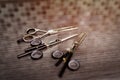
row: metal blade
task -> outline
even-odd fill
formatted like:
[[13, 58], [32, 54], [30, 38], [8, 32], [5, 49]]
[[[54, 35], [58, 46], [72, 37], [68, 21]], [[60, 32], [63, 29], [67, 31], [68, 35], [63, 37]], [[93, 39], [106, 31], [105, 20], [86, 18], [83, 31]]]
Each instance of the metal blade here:
[[60, 39], [57, 41], [51, 43], [46, 46], [50, 47], [56, 45], [63, 42], [75, 37], [79, 35], [77, 34], [73, 34], [75, 35], [72, 35], [68, 37], [61, 39]]
[[64, 29], [57, 32], [61, 32], [68, 31], [78, 29], [78, 27], [73, 27], [75, 28]]
[[53, 29], [54, 31], [58, 31], [66, 29], [75, 28], [72, 26], [66, 26], [68, 27], [56, 28], [58, 29]]
[[79, 44], [80, 46], [82, 42], [85, 38], [86, 37], [86, 33], [81, 33], [75, 41], [73, 46], [72, 50], [76, 50], [74, 49], [78, 48]]
[[73, 34], [75, 35], [72, 35], [63, 39], [61, 39], [61, 42], [68, 40], [74, 37], [78, 36], [78, 34]]

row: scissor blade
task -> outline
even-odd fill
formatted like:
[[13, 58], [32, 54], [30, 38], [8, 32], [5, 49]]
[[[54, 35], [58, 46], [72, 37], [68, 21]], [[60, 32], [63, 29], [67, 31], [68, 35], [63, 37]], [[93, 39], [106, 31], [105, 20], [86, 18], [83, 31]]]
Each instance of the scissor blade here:
[[77, 40], [75, 41], [80, 45], [85, 38], [87, 34], [88, 33], [83, 32], [85, 33], [82, 33], [79, 35]]
[[68, 31], [78, 29], [78, 27], [73, 28], [65, 29], [59, 31], [57, 32], [61, 32]]
[[56, 34], [60, 32], [68, 31], [78, 29], [78, 27], [72, 27], [70, 28], [71, 27], [67, 28], [56, 30], [49, 30], [48, 33], [49, 34], [51, 35]]
[[77, 34], [73, 34], [75, 35], [72, 35], [68, 37], [61, 39], [60, 39], [57, 41], [53, 42], [49, 44], [48, 43], [48, 47], [50, 47], [58, 44], [68, 40], [77, 36], [79, 35]]
[[82, 42], [85, 38], [87, 34], [85, 33], [81, 33], [75, 41], [73, 47], [72, 51], [73, 49], [74, 51], [77, 47], [78, 49], [79, 44], [80, 46]]
[[76, 28], [72, 26], [67, 26], [69, 27], [64, 27], [56, 29], [52, 29], [55, 31], [59, 31], [68, 29], [72, 28]]
[[74, 37], [78, 36], [78, 34], [73, 34], [75, 35], [72, 35], [63, 39], [61, 39], [61, 42], [68, 40]]

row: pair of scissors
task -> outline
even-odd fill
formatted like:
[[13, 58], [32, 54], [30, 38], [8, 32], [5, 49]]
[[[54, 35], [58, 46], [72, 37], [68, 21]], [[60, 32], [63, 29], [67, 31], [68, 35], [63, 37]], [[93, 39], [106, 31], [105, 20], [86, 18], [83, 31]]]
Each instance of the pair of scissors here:
[[58, 76], [61, 77], [62, 77], [64, 72], [65, 72], [65, 70], [67, 67], [71, 70], [75, 71], [79, 69], [80, 65], [78, 61], [76, 60], [71, 60], [72, 56], [75, 51], [85, 38], [86, 37], [86, 33], [82, 33], [78, 36], [78, 40], [77, 38], [74, 43], [72, 48], [71, 49], [69, 48], [65, 53], [64, 55], [64, 53], [59, 51], [55, 52], [52, 53], [52, 57], [58, 59], [59, 59], [57, 63], [54, 65], [56, 66], [60, 65], [62, 62], [63, 60], [64, 62], [64, 64]]
[[68, 40], [77, 36], [79, 34], [74, 34], [70, 36], [62, 39], [56, 39], [56, 40], [51, 42], [47, 44], [43, 43], [40, 45], [34, 46], [28, 47], [30, 48], [25, 49], [25, 52], [21, 54], [17, 55], [19, 56], [16, 57], [21, 58], [25, 56], [30, 55], [32, 59], [37, 60], [41, 58], [42, 58], [43, 54], [42, 51], [43, 51], [56, 45]]
[[[55, 29], [51, 29], [47, 31], [45, 30], [38, 29], [34, 28], [29, 29], [25, 32], [28, 33], [21, 38], [23, 39], [20, 39], [17, 41], [18, 43], [23, 42], [21, 41], [28, 42], [35, 41], [37, 39], [41, 39], [48, 36], [56, 34], [60, 32], [68, 31], [78, 29], [78, 27], [68, 26], [69, 27], [64, 27]], [[38, 34], [36, 33], [40, 32], [40, 34]]]

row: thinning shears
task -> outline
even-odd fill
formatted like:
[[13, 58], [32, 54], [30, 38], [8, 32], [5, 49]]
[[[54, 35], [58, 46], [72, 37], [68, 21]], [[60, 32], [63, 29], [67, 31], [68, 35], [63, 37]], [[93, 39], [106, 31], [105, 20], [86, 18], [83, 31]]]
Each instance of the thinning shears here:
[[[72, 56], [75, 52], [75, 51], [82, 42], [86, 36], [86, 33], [81, 33], [75, 41], [72, 48], [66, 49], [68, 50], [64, 53], [66, 54], [62, 54], [61, 58], [59, 58], [58, 62], [54, 65], [57, 66], [61, 64], [63, 60], [64, 62], [64, 64], [61, 70], [60, 71], [59, 75], [57, 76], [62, 77], [64, 72], [65, 72], [65, 70], [67, 67], [72, 70], [75, 71], [73, 70], [78, 70], [80, 65], [79, 64], [77, 61], [73, 60], [71, 60]], [[53, 55], [53, 57], [54, 57], [54, 56]], [[73, 64], [74, 64], [74, 65], [73, 66]]]

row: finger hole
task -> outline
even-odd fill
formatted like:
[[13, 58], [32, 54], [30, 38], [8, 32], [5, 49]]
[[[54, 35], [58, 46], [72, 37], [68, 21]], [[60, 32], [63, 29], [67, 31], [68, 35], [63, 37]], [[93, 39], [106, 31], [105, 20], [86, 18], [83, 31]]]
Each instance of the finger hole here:
[[28, 42], [32, 40], [33, 38], [33, 36], [26, 36], [22, 38], [24, 39], [24, 41]]
[[32, 45], [30, 46], [36, 46], [42, 44], [42, 41], [39, 39], [33, 39], [30, 44]]
[[36, 50], [32, 52], [31, 57], [32, 59], [37, 60], [43, 57], [43, 52], [38, 50]]
[[64, 54], [62, 51], [56, 50], [57, 51], [52, 52], [52, 58], [57, 59], [61, 58]]
[[32, 29], [27, 30], [27, 34], [34, 34], [35, 33], [35, 29], [32, 28]]
[[73, 71], [75, 71], [79, 69], [80, 67], [80, 63], [76, 60], [71, 60], [68, 64], [68, 68]]

